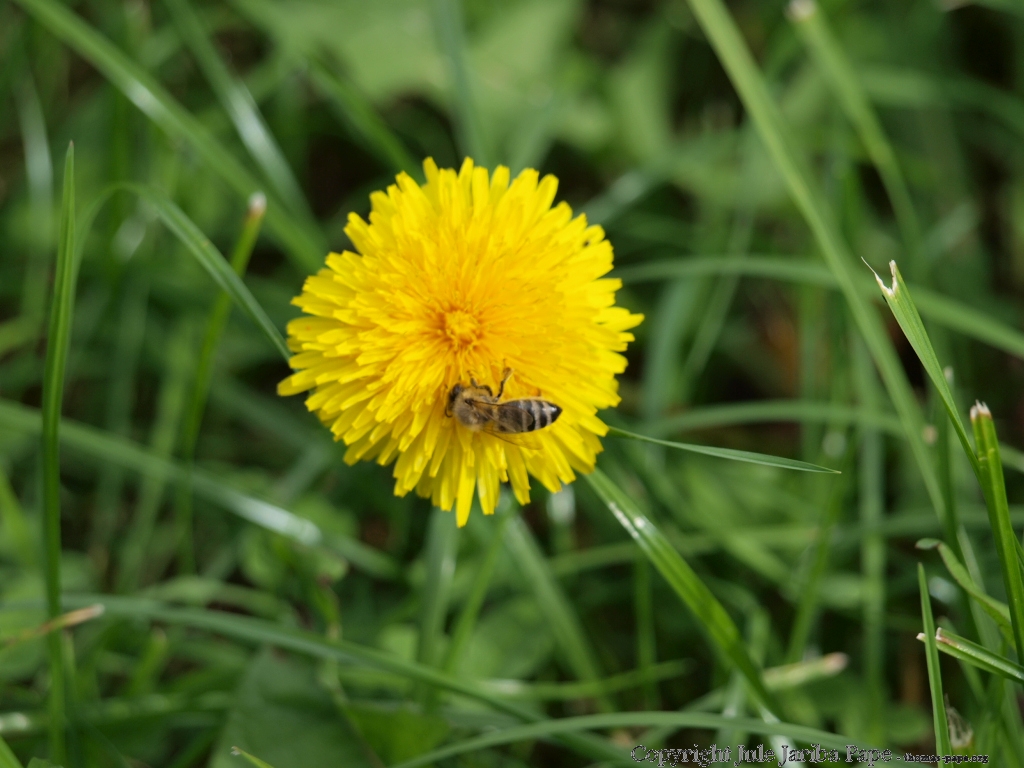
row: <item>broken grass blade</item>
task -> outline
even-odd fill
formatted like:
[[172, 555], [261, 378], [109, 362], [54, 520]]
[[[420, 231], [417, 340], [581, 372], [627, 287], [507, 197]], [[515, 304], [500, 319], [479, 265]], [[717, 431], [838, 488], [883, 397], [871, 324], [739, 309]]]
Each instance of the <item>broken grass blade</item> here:
[[271, 765], [236, 746], [232, 746], [231, 751], [232, 755], [241, 757], [257, 768], [274, 768]]
[[952, 549], [944, 543], [936, 539], [926, 538], [917, 542], [916, 547], [923, 550], [932, 549], [937, 549], [950, 574], [954, 579], [969, 595], [975, 599], [978, 603], [1003, 631], [1008, 640], [1012, 640], [1012, 630], [1009, 610], [1007, 605], [989, 596], [971, 577], [966, 567], [961, 563]]
[[[967, 639], [941, 628], [936, 630], [935, 639], [937, 648], [948, 655], [966, 662], [984, 671], [998, 675], [1024, 686], [1024, 667], [989, 651], [983, 647]], [[923, 642], [927, 639], [923, 633], [919, 633], [917, 639]]]
[[969, 440], [943, 369], [938, 359], [919, 313], [894, 259], [889, 263], [892, 279], [892, 286], [887, 286], [878, 274], [873, 272], [884, 297], [894, 316], [914, 350], [941, 398], [962, 446], [980, 482], [982, 482], [981, 472], [978, 460]]

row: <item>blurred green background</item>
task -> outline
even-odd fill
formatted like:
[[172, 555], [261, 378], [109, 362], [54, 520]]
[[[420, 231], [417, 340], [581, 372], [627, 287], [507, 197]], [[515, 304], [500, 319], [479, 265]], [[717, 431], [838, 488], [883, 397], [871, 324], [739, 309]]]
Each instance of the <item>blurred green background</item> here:
[[[599, 465], [658, 527], [727, 609], [789, 722], [900, 750], [935, 750], [915, 566], [925, 562], [938, 623], [971, 635], [978, 621], [937, 556], [914, 548], [917, 538], [944, 534], [910, 443], [818, 244], [689, 4], [678, 0], [232, 0], [228, 2], [19, 0], [0, 3], [0, 734], [23, 762], [50, 754], [72, 766], [231, 766], [235, 745], [279, 768], [390, 765], [524, 721], [605, 713], [610, 719], [582, 743], [543, 732], [436, 760], [436, 766], [591, 765], [603, 749], [768, 742], [728, 717], [763, 717], [742, 681], [585, 481], [552, 496], [535, 484], [532, 504], [485, 519], [477, 510], [463, 531], [419, 498], [394, 498], [390, 467], [343, 465], [340, 448], [298, 399], [274, 395], [288, 367], [250, 318], [229, 307], [196, 255], [202, 244], [167, 225], [170, 202], [240, 268], [249, 195], [263, 191], [268, 207], [243, 282], [279, 330], [298, 312], [288, 303], [329, 251], [349, 247], [342, 227], [403, 169], [418, 177], [424, 156], [456, 168], [464, 158], [558, 175], [560, 197], [606, 229], [615, 249], [621, 304], [645, 314], [610, 424], [648, 435], [791, 457], [844, 470], [841, 476], [790, 472], [609, 439]], [[1024, 411], [1024, 14], [1017, 0], [904, 2], [743, 0], [726, 4], [785, 119], [785, 139], [814, 182], [813, 199], [845, 242], [862, 295], [880, 299], [861, 257], [882, 273], [897, 258], [962, 405], [987, 400], [1003, 440], [1012, 517], [1019, 525]], [[67, 705], [66, 756], [47, 747], [53, 662], [36, 627], [45, 620], [40, 412], [65, 150], [72, 140], [81, 258], [64, 390], [61, 472], [61, 580], [72, 609], [109, 595], [106, 613], [61, 634]], [[912, 349], [882, 303], [875, 303], [927, 422], [914, 440], [927, 452], [978, 556], [972, 573], [1005, 598], [981, 494]], [[1024, 766], [1019, 686], [1009, 690], [944, 656], [944, 690], [975, 736], [969, 748], [998, 764]], [[618, 713], [679, 710], [725, 715], [712, 728], [638, 724]]]

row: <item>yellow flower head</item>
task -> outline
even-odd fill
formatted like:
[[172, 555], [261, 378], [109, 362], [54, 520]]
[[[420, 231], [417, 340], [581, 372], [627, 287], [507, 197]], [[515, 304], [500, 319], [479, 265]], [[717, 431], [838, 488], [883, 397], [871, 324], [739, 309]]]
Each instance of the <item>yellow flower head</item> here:
[[[509, 481], [519, 502], [529, 501], [529, 474], [553, 492], [593, 468], [607, 427], [595, 413], [618, 403], [616, 375], [625, 369], [624, 351], [642, 317], [614, 305], [618, 279], [601, 279], [612, 267], [612, 249], [599, 226], [589, 226], [563, 202], [552, 207], [558, 180], [527, 169], [510, 182], [509, 169], [499, 166], [492, 175], [467, 159], [458, 173], [425, 160], [423, 187], [403, 172], [385, 192], [373, 192], [369, 224], [353, 212], [345, 230], [358, 252], [330, 253], [324, 270], [309, 278], [294, 303], [307, 313], [287, 326], [295, 373], [278, 385], [281, 396], [313, 390], [305, 402], [347, 447], [346, 463], [374, 459], [382, 466], [394, 460], [395, 493], [401, 497], [413, 489], [446, 511], [456, 505], [459, 526], [468, 519], [475, 487], [485, 514], [494, 512], [501, 481]], [[490, 386], [496, 394], [507, 369], [512, 371], [500, 401], [537, 397], [561, 407], [561, 415], [551, 425], [523, 435], [469, 428], [452, 415], [448, 405], [454, 386]]]

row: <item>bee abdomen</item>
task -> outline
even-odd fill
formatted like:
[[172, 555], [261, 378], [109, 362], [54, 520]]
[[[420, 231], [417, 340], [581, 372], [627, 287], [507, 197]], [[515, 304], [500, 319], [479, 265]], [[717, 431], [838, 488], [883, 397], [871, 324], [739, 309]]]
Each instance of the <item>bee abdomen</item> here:
[[506, 402], [506, 404], [520, 409], [532, 415], [532, 423], [524, 428], [523, 432], [535, 431], [547, 427], [556, 421], [562, 412], [562, 408], [551, 402], [540, 399], [523, 399]]

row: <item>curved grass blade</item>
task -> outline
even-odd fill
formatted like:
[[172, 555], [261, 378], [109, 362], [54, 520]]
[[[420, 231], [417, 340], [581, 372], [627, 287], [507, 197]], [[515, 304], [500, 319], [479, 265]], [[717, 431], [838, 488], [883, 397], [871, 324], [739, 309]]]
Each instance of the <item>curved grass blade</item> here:
[[[1020, 685], [1024, 685], [1024, 667], [989, 651], [983, 647], [967, 639], [939, 627], [934, 637], [937, 648], [948, 655], [971, 664], [983, 670], [1003, 677]], [[919, 633], [918, 640], [926, 641], [925, 633]]]
[[[801, 257], [790, 257], [771, 255], [752, 255], [744, 260], [729, 259], [721, 256], [700, 256], [658, 261], [618, 269], [612, 274], [627, 283], [633, 283], [712, 275], [736, 275], [766, 278], [838, 289], [838, 282], [825, 266], [809, 262]], [[910, 284], [921, 314], [933, 322], [1024, 359], [1024, 334], [1012, 327], [964, 303], [919, 285]], [[877, 293], [867, 280], [857, 280], [856, 286], [866, 297], [877, 298]]]
[[[321, 635], [301, 629], [221, 611], [170, 607], [153, 600], [105, 595], [68, 594], [64, 596], [64, 604], [68, 609], [99, 603], [104, 605], [107, 616], [143, 619], [190, 627], [214, 633], [256, 646], [270, 645], [310, 657], [364, 665], [399, 675], [412, 681], [429, 685], [468, 697], [525, 722], [546, 722], [534, 710], [508, 701], [486, 689], [483, 685], [444, 673], [390, 653], [348, 641], [327, 639]], [[562, 738], [563, 743], [584, 755], [603, 761], [621, 759], [624, 752], [596, 736], [566, 733]]]
[[467, 64], [465, 30], [461, 0], [432, 0], [434, 22], [441, 49], [446, 59], [454, 97], [459, 143], [463, 154], [473, 158], [477, 166], [490, 167], [490, 157], [481, 118], [474, 95]]
[[[606, 696], [611, 693], [679, 677], [693, 667], [689, 660], [675, 660], [653, 664], [630, 671], [588, 682], [546, 683], [532, 683], [514, 679], [492, 679], [483, 681], [483, 685], [496, 693], [516, 698], [538, 700], [570, 700]], [[767, 687], [771, 688], [766, 670], [765, 678]]]
[[803, 158], [791, 143], [792, 135], [732, 17], [721, 0], [689, 0], [689, 4], [729, 76], [799, 210], [802, 214], [842, 292], [855, 322], [869, 349], [901, 421], [929, 497], [940, 520], [945, 520], [947, 515], [938, 476], [922, 437], [923, 417], [900, 361], [879, 317], [857, 287], [852, 256], [837, 227], [831, 212], [823, 202], [827, 198], [817, 188]]
[[[386, 579], [401, 578], [402, 571], [390, 557], [355, 539], [326, 534], [315, 524], [278, 506], [238, 491], [209, 473], [195, 469], [191, 477], [192, 487], [196, 495], [259, 526], [308, 546], [326, 546], [369, 574]], [[177, 482], [184, 482], [187, 476], [183, 467], [157, 456], [126, 439], [111, 436], [103, 430], [64, 420], [60, 435], [61, 444], [97, 461], [113, 463], [147, 476], [165, 477]], [[0, 424], [9, 429], [38, 435], [41, 431], [41, 419], [38, 411], [28, 406], [0, 399]]]
[[292, 212], [311, 222], [313, 217], [299, 184], [246, 86], [229, 68], [222, 59], [187, 0], [165, 0], [166, 4], [185, 42], [190, 48], [222, 106], [230, 117], [241, 140], [280, 198]]
[[122, 190], [133, 192], [150, 204], [157, 215], [242, 312], [252, 320], [286, 361], [292, 356], [282, 335], [225, 258], [188, 216], [176, 204], [155, 188], [127, 183], [119, 183], [110, 186], [95, 200], [83, 217], [81, 229], [83, 237], [79, 239], [79, 248], [100, 210], [113, 194]]
[[793, 470], [821, 473], [839, 474], [838, 470], [828, 468], [806, 462], [758, 453], [662, 440], [633, 433], [614, 427], [609, 427], [607, 436], [643, 441], [676, 449], [710, 456], [738, 461]]
[[[189, 144], [213, 172], [246, 200], [262, 186], [240, 161], [216, 140], [210, 132], [160, 85], [153, 77], [67, 8], [54, 0], [15, 0], [32, 16], [97, 68], [102, 74], [159, 127], [172, 136]], [[267, 213], [267, 227], [303, 272], [310, 273], [320, 268], [327, 249], [324, 239], [313, 223], [300, 220], [273, 199]]]
[[[551, 629], [553, 636], [563, 652], [563, 657], [574, 674], [582, 681], [596, 681], [600, 679], [596, 654], [567, 596], [555, 578], [546, 559], [531, 532], [521, 516], [517, 515], [507, 525], [504, 539], [508, 551], [532, 590], [539, 608]], [[608, 696], [598, 696], [598, 706], [605, 711], [615, 710]]]
[[903, 437], [902, 425], [894, 414], [871, 410], [861, 407], [847, 406], [830, 402], [792, 399], [788, 400], [762, 400], [694, 408], [679, 414], [667, 416], [656, 422], [648, 422], [641, 425], [645, 434], [653, 436], [661, 436], [677, 432], [743, 424], [790, 421], [810, 422], [815, 421], [833, 424], [847, 424], [878, 429], [897, 437]]
[[[413, 768], [434, 763], [447, 758], [505, 744], [538, 739], [549, 739], [555, 735], [582, 730], [667, 726], [676, 729], [700, 729], [739, 728], [749, 732], [769, 736], [784, 736], [842, 751], [854, 741], [848, 738], [804, 726], [699, 712], [621, 712], [615, 713], [562, 718], [541, 723], [505, 728], [446, 746], [392, 766], [392, 768]], [[622, 751], [621, 761], [628, 765], [646, 761], [647, 749], [637, 746], [630, 752]], [[653, 763], [669, 764], [667, 760], [654, 754], [648, 760]]]
[[[182, 429], [180, 454], [187, 473], [191, 474], [194, 463], [196, 446], [208, 397], [212, 377], [214, 356], [231, 310], [231, 296], [220, 294], [209, 314]], [[191, 573], [195, 570], [193, 536], [191, 482], [178, 484], [175, 500], [175, 526], [179, 543], [178, 566], [181, 573]], [[241, 278], [247, 266], [261, 226], [266, 207], [266, 199], [261, 193], [250, 197], [248, 210], [231, 258], [231, 268]]]
[[[887, 286], [876, 274], [876, 280], [893, 314], [921, 362], [941, 399], [958, 438], [983, 491], [1002, 569], [1003, 579], [1009, 600], [1009, 608], [1015, 644], [1019, 657], [1024, 658], [1024, 585], [1017, 554], [1019, 545], [1011, 524], [998, 442], [993, 421], [988, 408], [979, 403], [970, 412], [977, 451], [971, 445], [960, 417], [949, 385], [910, 293], [905, 284], [895, 261], [890, 261], [892, 287]], [[946, 531], [956, 530], [953, 519], [945, 519]], [[956, 546], [955, 540], [948, 543]]]
[[0, 736], [0, 768], [24, 768], [4, 739]]
[[249, 753], [242, 750], [236, 746], [232, 746], [231, 751], [232, 755], [239, 756], [243, 758], [256, 768], [274, 768], [271, 765]]
[[[834, 530], [842, 513], [850, 475], [844, 472], [843, 476], [833, 483], [820, 518], [814, 550], [806, 577], [798, 587], [799, 597], [790, 635], [786, 658], [792, 664], [804, 657], [814, 620], [818, 610], [821, 584], [832, 558]], [[855, 442], [849, 439], [846, 455], [841, 462], [845, 470], [852, 466]]]
[[[26, 69], [19, 87], [13, 93], [25, 158], [25, 172], [28, 192], [30, 217], [35, 235], [28, 245], [27, 262], [21, 300], [21, 332], [27, 341], [40, 332], [44, 317], [46, 296], [48, 289], [48, 253], [52, 236], [54, 219], [53, 190], [54, 171], [43, 107], [31, 71]], [[18, 339], [3, 339], [4, 334], [0, 332], [0, 354], [9, 349], [12, 342], [17, 343]], [[8, 332], [15, 330], [13, 323], [7, 328]]]
[[[50, 310], [43, 384], [41, 418], [43, 490], [43, 535], [45, 559], [45, 574], [48, 618], [55, 620], [61, 615], [61, 527], [60, 482], [60, 433], [64, 383], [75, 297], [76, 269], [75, 242], [74, 146], [70, 144], [66, 155], [63, 185], [61, 214], [53, 296]], [[49, 739], [50, 756], [59, 764], [66, 761], [64, 725], [65, 693], [64, 660], [59, 633], [50, 633], [47, 638], [48, 644], [50, 680], [49, 703], [50, 720]]]
[[173, 202], [154, 189], [132, 185], [124, 185], [152, 205], [163, 222], [181, 241], [218, 285], [259, 328], [286, 360], [292, 355], [283, 337], [271, 320], [249, 291], [226, 259], [184, 212]]
[[472, 590], [465, 600], [461, 611], [454, 625], [441, 667], [443, 671], [450, 674], [454, 672], [458, 661], [470, 637], [487, 594], [502, 548], [505, 530], [512, 516], [511, 503], [507, 509], [500, 502], [494, 526], [492, 526], [491, 537], [479, 566], [474, 576]]
[[431, 512], [426, 541], [424, 546], [425, 552], [426, 579], [422, 589], [419, 621], [420, 625], [416, 661], [427, 666], [438, 666], [440, 649], [444, 638], [444, 631], [448, 610], [452, 582], [454, 575], [458, 550], [458, 529], [454, 515], [436, 507]]
[[598, 468], [585, 477], [590, 486], [640, 548], [652, 565], [657, 569], [694, 615], [700, 627], [711, 640], [713, 646], [727, 664], [738, 669], [748, 682], [752, 695], [758, 703], [776, 715], [780, 712], [778, 705], [765, 686], [761, 673], [748, 654], [743, 638], [732, 619], [718, 600], [655, 525], [643, 515], [632, 500], [625, 494]]
[[367, 148], [396, 172], [404, 171], [419, 180], [422, 176], [422, 169], [400, 138], [396, 136], [370, 103], [352, 84], [345, 81], [317, 62], [311, 62], [308, 74], [313, 84], [331, 103], [340, 117], [349, 127], [353, 134], [365, 144]]
[[946, 717], [941, 672], [935, 638], [935, 627], [925, 573], [924, 566], [918, 562], [917, 572], [925, 639], [927, 667], [932, 704], [934, 729], [936, 741], [936, 751], [939, 756], [950, 755], [952, 751], [949, 741], [948, 723]]
[[789, 4], [789, 16], [832, 86], [848, 118], [854, 125], [860, 138], [884, 184], [906, 247], [915, 263], [919, 263], [922, 239], [920, 226], [907, 185], [893, 149], [870, 102], [859, 81], [852, 63], [833, 34], [816, 0], [805, 0]]
[[957, 410], [956, 404], [944, 372], [925, 329], [919, 313], [895, 261], [890, 261], [892, 286], [888, 287], [876, 273], [875, 278], [889, 307], [918, 357], [941, 398], [963, 449], [967, 456], [978, 479], [982, 483], [981, 470], [978, 458], [975, 454]]
[[1003, 631], [1008, 640], [1012, 640], [1012, 631], [1009, 610], [1007, 605], [989, 596], [971, 577], [966, 567], [960, 562], [955, 553], [947, 544], [935, 539], [922, 539], [915, 544], [919, 550], [938, 549], [939, 553], [951, 576], [969, 595], [975, 599], [978, 603]]
[[618, 267], [612, 272], [612, 276], [620, 279], [626, 284], [705, 276], [732, 275], [747, 277], [757, 277], [836, 288], [838, 283], [827, 267], [800, 256], [793, 256], [766, 254], [747, 254], [743, 260], [731, 259], [726, 255], [691, 256], [653, 261], [640, 264]]
[[[80, 711], [75, 723], [82, 725], [129, 728], [138, 727], [147, 720], [152, 723], [154, 719], [180, 713], [198, 714], [203, 713], [222, 713], [230, 707], [233, 697], [225, 692], [215, 691], [196, 696], [178, 693], [168, 694], [148, 694], [140, 696], [109, 698], [91, 702], [89, 707]], [[45, 732], [49, 722], [45, 712], [25, 710], [0, 713], [0, 734], [16, 737], [31, 736]]]

